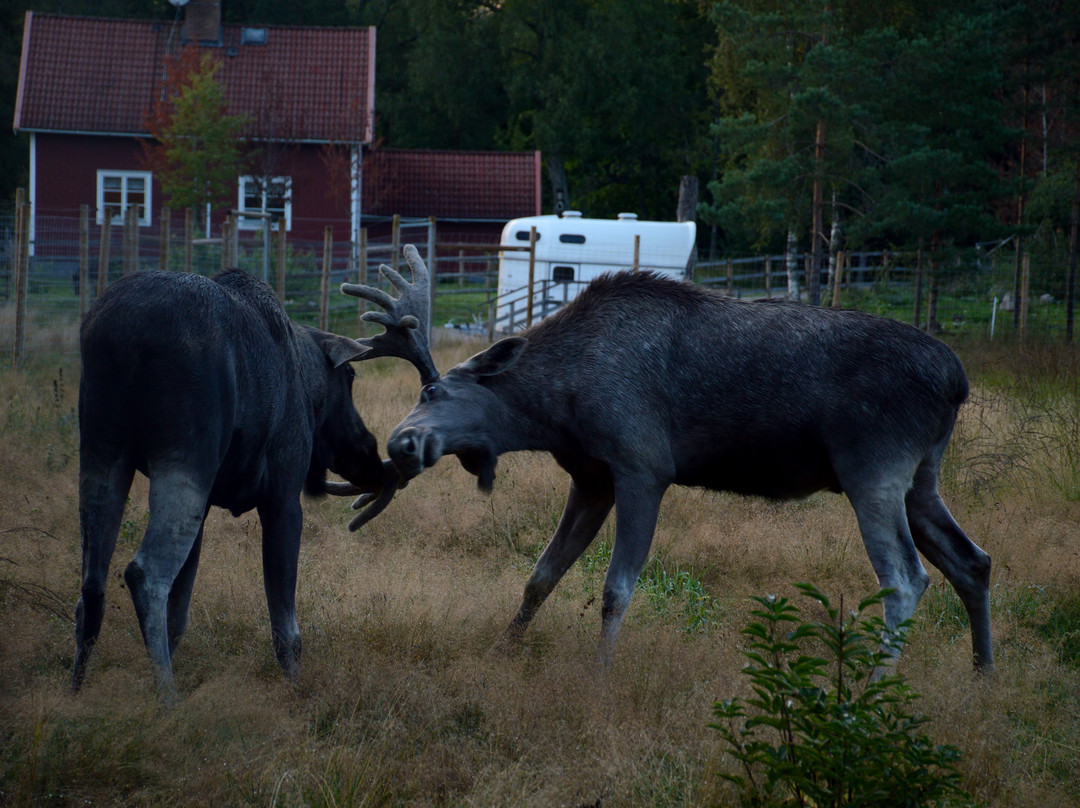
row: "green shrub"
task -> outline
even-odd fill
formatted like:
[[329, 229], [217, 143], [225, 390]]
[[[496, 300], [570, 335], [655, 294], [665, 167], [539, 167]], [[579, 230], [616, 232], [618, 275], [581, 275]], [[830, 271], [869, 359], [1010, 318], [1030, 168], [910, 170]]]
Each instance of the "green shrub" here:
[[849, 615], [831, 605], [827, 597], [811, 584], [795, 585], [824, 608], [827, 617], [822, 622], [803, 619], [798, 608], [783, 597], [754, 597], [760, 608], [751, 613], [758, 619], [742, 630], [751, 640], [744, 669], [756, 696], [715, 703], [715, 724], [725, 744], [725, 751], [740, 764], [740, 772], [720, 775], [732, 784], [743, 806], [954, 806], [978, 804], [964, 791], [955, 765], [961, 753], [952, 746], [935, 746], [920, 730], [928, 719], [914, 713], [911, 705], [918, 697], [891, 667], [892, 654], [899, 652], [907, 626], [891, 632], [880, 617], [863, 615], [869, 606], [880, 604], [887, 590], [861, 602]]

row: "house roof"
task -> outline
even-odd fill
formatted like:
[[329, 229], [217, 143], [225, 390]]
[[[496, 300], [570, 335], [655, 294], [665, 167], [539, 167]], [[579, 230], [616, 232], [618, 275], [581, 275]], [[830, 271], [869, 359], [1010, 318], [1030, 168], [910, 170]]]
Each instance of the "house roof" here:
[[539, 214], [541, 209], [540, 152], [496, 152], [377, 149], [363, 159], [363, 208], [366, 215], [433, 216], [446, 219], [499, 220]]
[[[160, 96], [167, 55], [176, 53], [183, 42], [180, 23], [47, 15], [26, 12], [14, 124], [15, 130], [131, 135], [147, 134], [146, 122], [155, 98]], [[221, 46], [192, 45], [222, 58], [219, 76], [230, 112], [249, 115], [245, 136], [315, 142], [372, 142], [373, 136], [375, 29], [266, 27], [265, 44], [245, 44], [242, 26], [222, 25]]]

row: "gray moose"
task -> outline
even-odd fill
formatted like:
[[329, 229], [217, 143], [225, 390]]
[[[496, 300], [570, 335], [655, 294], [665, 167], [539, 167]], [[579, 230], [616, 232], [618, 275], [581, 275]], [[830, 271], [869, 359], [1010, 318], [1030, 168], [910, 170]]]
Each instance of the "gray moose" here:
[[[884, 600], [886, 624], [894, 627], [911, 617], [929, 579], [918, 552], [944, 573], [969, 613], [975, 668], [989, 672], [993, 665], [989, 608], [990, 559], [957, 525], [938, 493], [939, 467], [969, 385], [961, 362], [947, 346], [914, 327], [864, 313], [818, 308], [780, 300], [749, 302], [733, 300], [702, 287], [641, 272], [601, 276], [561, 310], [517, 336], [505, 338], [439, 377], [427, 355], [413, 358], [429, 367], [417, 405], [392, 432], [386, 448], [403, 482], [415, 477], [444, 455], [454, 454], [485, 490], [492, 488], [498, 455], [523, 450], [550, 452], [572, 480], [561, 522], [529, 578], [519, 610], [504, 634], [503, 643], [516, 643], [551, 590], [592, 541], [613, 507], [616, 514], [615, 541], [604, 587], [599, 657], [609, 662], [630, 597], [650, 550], [662, 496], [672, 483], [779, 499], [799, 498], [824, 489], [847, 494], [880, 586], [894, 590]], [[415, 250], [406, 252], [414, 277], [426, 279], [426, 269]], [[345, 293], [375, 299], [364, 288], [343, 286]]]
[[[371, 312], [388, 330], [376, 337], [358, 341], [292, 323], [268, 286], [234, 269], [211, 280], [196, 275], [150, 271], [131, 275], [110, 286], [87, 314], [81, 333], [79, 510], [82, 540], [82, 585], [76, 612], [76, 652], [72, 687], [79, 690], [102, 623], [106, 580], [130, 486], [137, 470], [149, 478], [149, 522], [144, 538], [124, 574], [160, 690], [167, 699], [176, 697], [171, 660], [184, 632], [202, 543], [204, 520], [211, 505], [226, 508], [236, 516], [256, 508], [261, 522], [264, 583], [276, 656], [287, 678], [297, 675], [301, 644], [295, 609], [295, 588], [303, 516], [299, 495], [369, 493], [369, 518], [386, 506], [398, 486], [398, 475], [388, 461], [381, 463], [374, 440], [353, 405], [351, 361], [395, 354], [397, 341], [408, 340], [399, 322], [384, 312]], [[345, 477], [346, 483], [326, 481], [327, 470]], [[421, 316], [426, 316], [427, 298], [417, 302]]]

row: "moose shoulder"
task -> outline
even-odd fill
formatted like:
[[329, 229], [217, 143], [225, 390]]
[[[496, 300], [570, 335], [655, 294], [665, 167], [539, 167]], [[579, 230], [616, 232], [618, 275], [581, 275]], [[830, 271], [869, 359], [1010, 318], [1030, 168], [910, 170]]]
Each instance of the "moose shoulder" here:
[[644, 273], [619, 273], [598, 279], [567, 307], [517, 337], [506, 338], [423, 387], [418, 404], [390, 435], [387, 453], [405, 481], [448, 454], [453, 454], [489, 488], [499, 454], [517, 450], [547, 450], [571, 476], [570, 492], [560, 524], [536, 566], [505, 639], [518, 638], [548, 594], [592, 540], [614, 506], [617, 532], [603, 595], [601, 657], [610, 658], [624, 613], [651, 546], [661, 498], [671, 483], [778, 498], [800, 497], [823, 488], [848, 495], [880, 586], [895, 590], [885, 599], [885, 620], [893, 627], [910, 618], [929, 580], [917, 550], [942, 571], [961, 597], [970, 617], [975, 664], [984, 671], [992, 666], [989, 608], [990, 558], [959, 529], [937, 492], [940, 463], [969, 384], [960, 361], [946, 345], [913, 327], [863, 313], [825, 309], [779, 301], [737, 302], [701, 287]]
[[[286, 676], [296, 676], [301, 645], [295, 610], [295, 588], [302, 523], [301, 490], [313, 494], [393, 491], [398, 475], [379, 459], [376, 443], [353, 406], [351, 361], [379, 354], [376, 346], [291, 323], [268, 286], [234, 270], [210, 279], [195, 275], [152, 271], [136, 273], [110, 286], [87, 314], [81, 333], [82, 372], [79, 400], [80, 450], [79, 505], [83, 552], [81, 596], [76, 611], [76, 655], [72, 684], [78, 690], [103, 619], [105, 585], [128, 492], [136, 470], [149, 477], [149, 525], [125, 576], [160, 689], [173, 693], [171, 658], [184, 632], [208, 508], [219, 505], [237, 515], [256, 508], [262, 525], [262, 553], [266, 595], [276, 655]], [[327, 483], [327, 470], [341, 474], [349, 483]]]

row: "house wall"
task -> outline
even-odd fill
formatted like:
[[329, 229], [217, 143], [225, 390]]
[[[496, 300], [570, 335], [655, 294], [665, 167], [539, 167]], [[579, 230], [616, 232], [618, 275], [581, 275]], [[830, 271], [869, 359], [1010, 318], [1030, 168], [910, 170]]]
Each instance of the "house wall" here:
[[[35, 216], [77, 216], [80, 205], [87, 204], [93, 213], [96, 203], [96, 173], [99, 168], [118, 170], [143, 170], [139, 160], [140, 149], [135, 139], [112, 137], [86, 137], [71, 135], [36, 133], [34, 193]], [[160, 188], [155, 182], [152, 192], [152, 207], [160, 207]]]
[[[144, 171], [140, 142], [133, 138], [36, 133], [34, 193], [35, 217], [52, 216], [76, 217], [81, 204], [89, 205], [93, 217], [96, 203], [97, 170], [102, 169]], [[319, 146], [299, 145], [286, 148], [274, 156], [274, 173], [292, 176], [292, 227], [290, 238], [299, 241], [322, 241], [324, 226], [333, 226], [335, 241], [347, 241], [350, 236], [349, 173], [335, 180]], [[167, 202], [155, 177], [151, 190], [152, 227], [157, 227], [161, 207]], [[227, 211], [215, 211], [213, 219], [216, 231]]]
[[347, 242], [351, 238], [350, 215], [350, 178], [348, 168], [348, 154], [344, 156], [344, 164], [333, 165], [336, 158], [329, 158], [322, 147], [315, 145], [300, 145], [285, 149], [280, 156], [281, 170], [274, 169], [273, 173], [292, 176], [292, 227], [290, 238], [297, 241], [309, 240], [322, 242], [324, 227], [333, 226], [334, 242]]
[[[34, 182], [35, 230], [47, 241], [53, 228], [39, 229], [43, 217], [62, 217], [70, 221], [78, 217], [80, 205], [87, 204], [91, 211], [91, 222], [95, 220], [97, 173], [99, 169], [130, 171], [144, 170], [141, 144], [136, 138], [39, 133], [35, 137]], [[266, 152], [260, 172], [292, 177], [292, 225], [288, 239], [298, 248], [321, 251], [325, 226], [333, 226], [333, 239], [339, 250], [351, 237], [350, 181], [347, 152], [334, 158], [320, 145], [300, 144]], [[438, 240], [444, 243], [498, 243], [504, 221], [441, 220], [437, 222]], [[392, 229], [388, 217], [369, 217], [363, 221], [370, 241], [389, 241]], [[151, 192], [151, 226], [142, 230], [148, 235], [156, 235], [160, 224], [160, 209], [166, 202], [160, 184], [154, 180]], [[213, 234], [218, 235], [226, 210], [216, 212], [213, 218]], [[175, 235], [183, 216], [178, 211], [174, 213], [173, 231]], [[65, 246], [78, 236], [69, 235], [63, 238]], [[411, 231], [403, 237], [405, 241], [417, 239]], [[416, 212], [403, 209], [402, 216], [416, 216]], [[235, 196], [230, 205], [238, 205], [238, 200]]]

